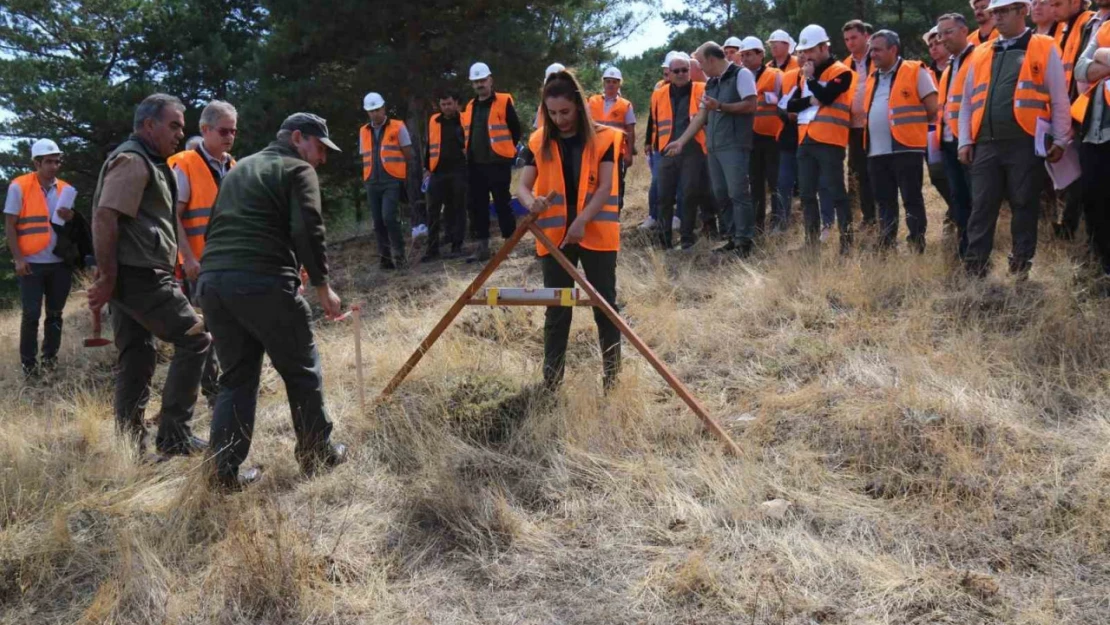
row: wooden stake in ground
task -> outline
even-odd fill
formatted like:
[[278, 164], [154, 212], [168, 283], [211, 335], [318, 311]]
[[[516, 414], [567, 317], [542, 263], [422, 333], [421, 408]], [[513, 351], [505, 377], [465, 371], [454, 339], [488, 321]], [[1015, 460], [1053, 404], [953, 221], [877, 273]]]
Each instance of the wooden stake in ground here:
[[365, 386], [364, 384], [361, 343], [362, 326], [361, 321], [361, 308], [358, 304], [352, 307], [354, 321], [353, 321], [355, 340], [356, 372], [360, 410], [360, 414], [365, 415], [366, 411]]
[[[530, 231], [550, 252], [553, 257], [584, 291], [589, 295], [590, 305], [599, 307], [636, 349], [640, 352], [703, 423], [705, 427], [724, 443], [728, 452], [733, 455], [741, 455], [740, 449], [723, 428], [718, 424], [685, 386], [638, 336], [609, 303], [604, 300], [596, 290], [541, 229], [535, 225], [536, 215], [531, 213], [520, 222], [512, 235], [469, 285], [383, 390], [378, 400], [384, 399], [392, 394], [466, 305], [483, 305], [485, 301], [473, 297], [509, 254], [526, 232]], [[561, 305], [582, 305], [578, 302], [570, 303], [553, 299], [537, 304], [546, 306]]]

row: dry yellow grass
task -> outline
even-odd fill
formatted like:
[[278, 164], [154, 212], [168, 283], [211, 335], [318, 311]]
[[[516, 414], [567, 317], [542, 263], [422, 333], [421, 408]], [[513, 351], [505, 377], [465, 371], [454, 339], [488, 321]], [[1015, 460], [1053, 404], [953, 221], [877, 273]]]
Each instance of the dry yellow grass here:
[[[999, 272], [981, 284], [962, 279], [942, 253], [939, 202], [930, 188], [930, 248], [925, 256], [857, 254], [842, 261], [829, 249], [817, 260], [791, 251], [801, 236], [773, 245], [751, 262], [721, 264], [702, 247], [694, 254], [652, 252], [629, 231], [618, 274], [620, 298], [630, 322], [734, 435], [745, 454], [729, 458], [628, 344], [620, 386], [603, 399], [594, 328], [589, 314], [576, 316], [565, 388], [553, 402], [538, 397], [542, 310], [467, 310], [390, 402], [358, 415], [350, 326], [317, 325], [336, 437], [352, 444], [352, 460], [332, 474], [308, 481], [296, 474], [284, 388], [272, 370], [265, 376], [252, 461], [265, 467], [265, 482], [232, 498], [209, 495], [201, 485], [200, 459], [143, 467], [111, 431], [112, 350], [83, 351], [78, 344], [89, 326], [79, 294], [69, 304], [61, 377], [52, 387], [27, 388], [18, 380], [16, 312], [0, 318], [4, 404], [0, 409], [0, 623], [310, 623], [519, 624], [686, 623], [1003, 624], [1106, 623], [1110, 612], [1110, 396], [1110, 311], [1073, 260], [1074, 246], [1045, 242], [1029, 283], [1017, 286]], [[375, 396], [476, 270], [460, 263], [418, 269], [400, 277], [380, 275], [363, 242], [335, 253], [339, 290], [345, 300], [365, 303], [368, 394]], [[539, 285], [541, 272], [523, 248], [493, 280], [497, 286]], [[645, 172], [641, 165], [632, 174], [626, 222], [636, 224], [644, 214]], [[777, 498], [794, 502], [780, 520], [759, 504]], [[998, 248], [1009, 245], [1003, 224]]]

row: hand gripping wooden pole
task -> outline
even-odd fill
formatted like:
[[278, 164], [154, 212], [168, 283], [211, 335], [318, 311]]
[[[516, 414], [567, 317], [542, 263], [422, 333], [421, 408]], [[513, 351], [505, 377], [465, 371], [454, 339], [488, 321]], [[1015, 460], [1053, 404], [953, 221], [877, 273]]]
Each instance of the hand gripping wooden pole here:
[[708, 413], [704, 407], [640, 338], [609, 303], [603, 298], [551, 240], [535, 223], [536, 215], [530, 214], [521, 221], [514, 232], [455, 302], [380, 394], [379, 401], [391, 394], [415, 367], [439, 337], [454, 320], [464, 307], [478, 303], [473, 297], [490, 276], [509, 254], [526, 232], [530, 231], [550, 252], [552, 256], [560, 265], [589, 296], [589, 305], [599, 307], [636, 349], [640, 352], [703, 423], [708, 430], [721, 440], [730, 454], [740, 456], [741, 450], [728, 434]]

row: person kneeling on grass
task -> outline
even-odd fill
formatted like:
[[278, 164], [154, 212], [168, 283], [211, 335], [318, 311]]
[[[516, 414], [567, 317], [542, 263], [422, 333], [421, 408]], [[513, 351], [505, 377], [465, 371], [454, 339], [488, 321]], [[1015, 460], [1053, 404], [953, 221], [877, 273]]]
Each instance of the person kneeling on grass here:
[[[616, 308], [616, 268], [620, 239], [618, 169], [614, 162], [623, 141], [623, 132], [594, 124], [589, 117], [582, 89], [572, 74], [559, 70], [545, 81], [541, 109], [544, 125], [532, 134], [521, 156], [525, 164], [517, 192], [520, 202], [538, 216], [537, 224], [573, 265], [581, 264], [586, 278], [609, 304]], [[549, 307], [545, 313], [543, 382], [548, 389], [554, 389], [562, 383], [573, 307]], [[599, 307], [594, 307], [594, 314], [598, 329], [603, 361], [603, 381], [606, 391], [614, 385], [620, 366], [620, 331]], [[537, 240], [537, 252], [542, 259], [544, 288], [564, 288], [575, 286], [573, 278], [562, 268], [544, 245]]]

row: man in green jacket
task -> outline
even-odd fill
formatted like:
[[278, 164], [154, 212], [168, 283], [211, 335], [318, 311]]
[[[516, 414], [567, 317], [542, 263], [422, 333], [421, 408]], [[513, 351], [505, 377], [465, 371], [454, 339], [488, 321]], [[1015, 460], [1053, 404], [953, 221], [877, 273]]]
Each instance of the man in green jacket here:
[[215, 486], [232, 491], [261, 477], [256, 467], [239, 473], [251, 445], [263, 357], [265, 353], [285, 382], [297, 442], [294, 454], [307, 475], [332, 468], [345, 459], [346, 446], [330, 442], [331, 425], [324, 406], [321, 366], [312, 331], [310, 306], [300, 294], [299, 267], [303, 266], [328, 317], [340, 315], [340, 298], [330, 289], [319, 183], [315, 168], [326, 162], [328, 149], [340, 151], [330, 139], [325, 119], [308, 113], [297, 113], [285, 119], [274, 142], [263, 150], [240, 161], [223, 179], [210, 222], [198, 286], [199, 300], [223, 370], [211, 431], [211, 447], [215, 455]]
[[97, 272], [93, 285], [88, 290], [89, 307], [96, 313], [110, 302], [115, 343], [119, 353], [119, 373], [116, 378], [115, 409], [118, 429], [136, 437], [141, 453], [146, 449], [146, 434], [143, 418], [157, 361], [154, 337], [176, 346], [163, 391], [156, 446], [162, 455], [187, 455], [203, 450], [207, 444], [191, 435], [190, 426], [210, 339], [206, 333], [193, 331], [200, 320], [174, 280], [173, 270], [177, 259], [175, 208], [176, 183], [166, 162], [184, 135], [183, 104], [175, 97], [157, 93], [144, 99], [135, 111], [132, 136], [112, 152], [101, 169], [93, 201], [93, 235]]

